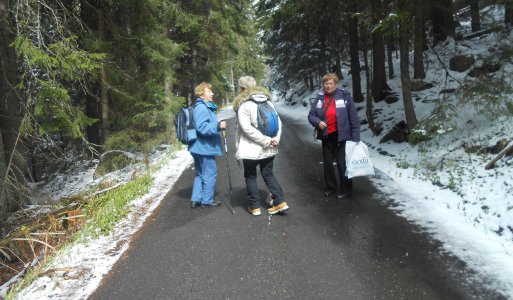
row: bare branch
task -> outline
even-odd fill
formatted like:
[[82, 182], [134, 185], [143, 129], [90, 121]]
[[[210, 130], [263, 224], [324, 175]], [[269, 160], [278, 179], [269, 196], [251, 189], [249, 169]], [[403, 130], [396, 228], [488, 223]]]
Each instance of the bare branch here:
[[[37, 239], [25, 238], [13, 238], [12, 241], [26, 241], [39, 243], [45, 245], [47, 247], [52, 248], [50, 249], [55, 250], [54, 247], [53, 247], [45, 242], [42, 241]], [[35, 250], [33, 249], [32, 249], [34, 253], [35, 255]]]

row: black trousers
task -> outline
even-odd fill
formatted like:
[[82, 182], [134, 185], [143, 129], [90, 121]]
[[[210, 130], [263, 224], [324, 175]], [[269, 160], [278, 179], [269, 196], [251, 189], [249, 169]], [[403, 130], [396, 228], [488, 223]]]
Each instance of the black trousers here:
[[347, 194], [352, 194], [352, 181], [345, 176], [346, 169], [345, 152], [346, 141], [338, 142], [338, 132], [333, 132], [324, 139], [322, 141], [322, 146], [324, 165], [324, 178], [328, 189], [336, 190], [337, 186], [337, 182], [334, 169], [333, 162], [336, 161], [336, 163], [340, 181], [340, 192]]
[[254, 208], [260, 207], [259, 199], [260, 201], [257, 184], [257, 166], [260, 166], [260, 172], [265, 183], [272, 195], [273, 201], [273, 205], [277, 205], [283, 202], [283, 192], [279, 183], [273, 173], [273, 166], [274, 156], [259, 160], [255, 160], [243, 159], [244, 175], [249, 202], [249, 207]]

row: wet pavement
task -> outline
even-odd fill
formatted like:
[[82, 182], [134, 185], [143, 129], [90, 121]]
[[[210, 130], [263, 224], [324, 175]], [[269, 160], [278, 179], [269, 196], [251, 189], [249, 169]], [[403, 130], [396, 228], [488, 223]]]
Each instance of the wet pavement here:
[[[320, 144], [304, 139], [304, 124], [282, 117], [284, 123], [280, 151], [275, 161], [275, 173], [283, 188], [290, 210], [282, 215], [269, 216], [264, 209], [261, 216], [255, 217], [246, 212], [247, 202], [242, 169], [234, 159], [234, 120], [229, 120], [229, 164], [235, 202], [235, 215], [226, 206], [230, 197], [225, 156], [218, 158], [217, 198], [226, 202], [219, 208], [191, 209], [189, 202], [194, 170], [187, 169], [140, 232], [135, 236], [129, 249], [118, 262], [91, 299], [502, 299], [503, 297], [481, 285], [461, 261], [443, 252], [439, 243], [418, 227], [397, 216], [388, 206], [392, 204], [365, 178], [355, 178], [353, 198], [338, 201], [335, 196], [327, 198], [323, 195], [324, 185], [323, 181]], [[269, 201], [266, 187], [259, 177], [259, 187], [263, 206]]]

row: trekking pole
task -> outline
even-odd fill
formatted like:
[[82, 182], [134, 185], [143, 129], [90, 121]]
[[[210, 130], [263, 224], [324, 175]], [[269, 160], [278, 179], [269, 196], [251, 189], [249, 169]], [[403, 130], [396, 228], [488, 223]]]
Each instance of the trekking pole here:
[[233, 191], [231, 179], [231, 175], [229, 165], [228, 149], [226, 135], [225, 129], [222, 129], [222, 135], [223, 133], [226, 160], [226, 165], [228, 177], [229, 186], [230, 198], [230, 205], [232, 214], [235, 214], [234, 206]]

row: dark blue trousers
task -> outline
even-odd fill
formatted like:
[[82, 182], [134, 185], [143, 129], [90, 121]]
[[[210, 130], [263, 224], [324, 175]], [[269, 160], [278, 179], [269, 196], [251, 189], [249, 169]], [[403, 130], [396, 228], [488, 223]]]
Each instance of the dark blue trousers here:
[[257, 166], [259, 166], [262, 177], [272, 196], [274, 202], [273, 205], [278, 205], [284, 201], [282, 188], [273, 173], [273, 166], [274, 156], [259, 160], [255, 160], [243, 159], [244, 175], [249, 202], [249, 207], [254, 208], [260, 207], [259, 199], [260, 201], [257, 184]]

